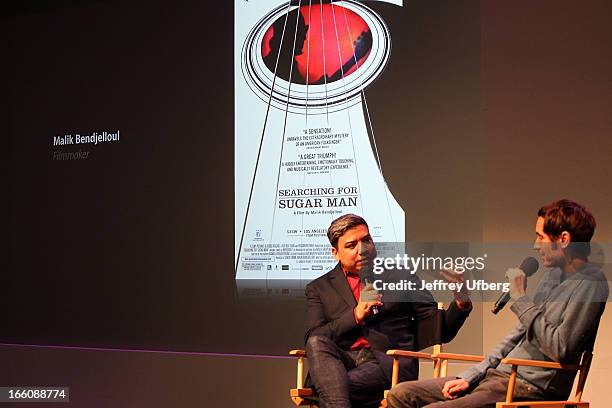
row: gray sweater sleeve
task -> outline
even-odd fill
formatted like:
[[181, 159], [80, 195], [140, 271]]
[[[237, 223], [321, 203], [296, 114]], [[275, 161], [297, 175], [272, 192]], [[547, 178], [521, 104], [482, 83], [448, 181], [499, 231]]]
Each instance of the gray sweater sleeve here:
[[583, 280], [577, 282], [568, 302], [551, 302], [546, 306], [549, 308], [560, 307], [564, 308], [562, 321], [557, 324], [551, 323], [546, 317], [541, 308], [536, 306], [529, 297], [524, 296], [516, 300], [511, 308], [527, 331], [527, 335], [529, 339], [535, 338], [542, 353], [555, 362], [566, 363], [572, 361], [584, 347], [585, 343], [597, 325], [593, 323], [595, 317], [599, 316], [608, 293], [607, 286], [596, 280]]
[[515, 347], [525, 334], [525, 329], [522, 324], [519, 324], [487, 355], [485, 357], [483, 361], [476, 365], [459, 374], [458, 377], [467, 380], [472, 385], [483, 379], [486, 373], [489, 368], [496, 368], [504, 357]]

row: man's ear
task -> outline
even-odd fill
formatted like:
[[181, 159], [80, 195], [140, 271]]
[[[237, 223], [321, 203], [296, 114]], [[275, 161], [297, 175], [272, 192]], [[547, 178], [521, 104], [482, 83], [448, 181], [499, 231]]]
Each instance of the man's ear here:
[[565, 231], [564, 231], [560, 234], [559, 239], [559, 244], [560, 242], [562, 248], [564, 249], [568, 247], [571, 241], [571, 235], [569, 232]]
[[339, 261], [340, 260], [338, 255], [338, 251], [337, 248], [333, 247], [331, 249], [332, 255], [333, 255], [335, 259]]

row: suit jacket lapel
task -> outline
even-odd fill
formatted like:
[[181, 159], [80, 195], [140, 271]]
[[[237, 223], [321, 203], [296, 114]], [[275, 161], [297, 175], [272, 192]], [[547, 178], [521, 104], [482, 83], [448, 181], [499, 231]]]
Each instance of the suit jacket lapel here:
[[357, 303], [354, 297], [351, 289], [341, 268], [340, 263], [338, 263], [331, 273], [330, 278], [331, 283], [333, 287], [347, 304], [353, 308], [357, 305]]

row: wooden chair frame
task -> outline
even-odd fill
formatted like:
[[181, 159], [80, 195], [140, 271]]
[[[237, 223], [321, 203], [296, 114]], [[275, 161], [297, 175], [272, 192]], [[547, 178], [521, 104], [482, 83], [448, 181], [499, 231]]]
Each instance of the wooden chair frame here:
[[[398, 384], [399, 364], [399, 359], [403, 357], [409, 357], [421, 359], [427, 359], [433, 361], [434, 367], [433, 378], [445, 377], [447, 374], [448, 360], [456, 360], [478, 362], [482, 361], [485, 356], [473, 355], [468, 355], [449, 353], [444, 353], [441, 351], [442, 347], [440, 344], [434, 345], [432, 354], [400, 350], [391, 350], [387, 351], [387, 355], [393, 356], [394, 360], [393, 365], [391, 389]], [[389, 390], [384, 391], [384, 398], [381, 402], [380, 408], [386, 408], [386, 400]]]
[[[436, 365], [436, 361], [431, 354], [420, 352], [411, 351], [403, 350], [388, 350], [386, 354], [393, 357], [393, 363], [391, 383], [391, 388], [395, 387], [398, 383], [399, 379], [399, 370], [400, 358], [413, 358], [429, 360], [433, 361], [434, 365], [434, 372]], [[389, 390], [384, 390], [384, 399], [386, 399]]]
[[436, 359], [438, 363], [439, 368], [439, 372], [434, 371], [434, 378], [446, 377], [447, 373], [448, 361], [462, 361], [479, 363], [484, 359], [484, 355], [474, 355], [451, 353], [437, 352], [433, 351], [432, 358]]
[[[307, 358], [305, 350], [299, 349], [289, 351], [289, 355], [297, 358], [297, 365], [296, 388], [290, 389], [290, 397], [296, 406], [318, 406], [317, 401], [312, 399], [314, 396], [314, 389], [303, 387], [304, 381], [304, 359]], [[430, 354], [426, 353], [402, 350], [388, 350], [386, 354], [392, 356], [394, 360], [392, 372], [392, 384], [391, 388], [397, 385], [399, 377], [399, 366], [400, 358], [416, 358], [434, 361], [434, 368], [437, 360]], [[385, 402], [389, 390], [384, 391], [384, 398], [381, 402], [382, 407], [386, 406]]]
[[[522, 359], [505, 358], [501, 360], [503, 364], [507, 364], [512, 366], [507, 393], [505, 401], [496, 403], [496, 408], [589, 408], [590, 404], [581, 400], [584, 388], [592, 360], [592, 352], [587, 350], [583, 353], [581, 363], [577, 365], [575, 364], [563, 364], [554, 362]], [[527, 366], [549, 368], [560, 370], [570, 370], [579, 372], [579, 376], [576, 391], [573, 398], [565, 401], [513, 401], [513, 395], [516, 383], [518, 366]], [[446, 376], [447, 365], [449, 360], [476, 362], [481, 362], [485, 356], [475, 355], [469, 355], [449, 353], [436, 353], [434, 352], [431, 357], [440, 361], [440, 377]]]
[[[391, 389], [399, 382], [399, 372], [400, 358], [414, 358], [427, 360], [431, 360], [434, 365], [434, 377], [445, 376], [446, 372], [447, 362], [437, 356], [441, 354], [442, 348], [442, 343], [433, 344], [433, 354], [414, 351], [402, 350], [388, 350], [386, 354], [393, 357], [393, 363]], [[290, 397], [296, 406], [318, 406], [318, 402], [314, 398], [315, 394], [313, 389], [304, 387], [304, 359], [307, 358], [305, 350], [300, 349], [290, 350], [289, 355], [297, 358], [297, 367], [296, 388], [290, 389]], [[381, 400], [381, 407], [386, 407], [386, 398], [389, 390], [385, 390], [383, 400]], [[438, 313], [442, 313], [444, 306], [442, 302], [437, 304]], [[434, 337], [441, 338], [441, 332], [437, 332]], [[424, 348], [428, 347], [427, 344]]]
[[[580, 364], [563, 364], [554, 362], [507, 358], [503, 359], [502, 363], [512, 365], [506, 398], [505, 402], [498, 402], [495, 408], [529, 408], [533, 407], [542, 408], [589, 408], [590, 403], [581, 401], [584, 388], [592, 360], [592, 352], [588, 350], [583, 353]], [[573, 399], [562, 401], [529, 401], [513, 402], [513, 396], [517, 374], [518, 366], [525, 366], [549, 368], [560, 370], [565, 370], [578, 371], [579, 375], [577, 386]]]
[[297, 358], [297, 369], [296, 388], [290, 389], [290, 397], [296, 406], [318, 406], [317, 402], [311, 399], [314, 395], [314, 391], [310, 388], [304, 388], [304, 360], [306, 357], [306, 350], [296, 349], [290, 351], [289, 355]]

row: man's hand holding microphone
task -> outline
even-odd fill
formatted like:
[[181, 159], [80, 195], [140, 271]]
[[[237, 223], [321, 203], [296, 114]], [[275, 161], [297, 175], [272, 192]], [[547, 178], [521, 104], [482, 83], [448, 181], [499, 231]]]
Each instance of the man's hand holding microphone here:
[[374, 288], [373, 283], [365, 279], [365, 286], [361, 290], [359, 302], [355, 308], [355, 316], [358, 322], [358, 323], [362, 323], [366, 318], [373, 314], [378, 313], [378, 307], [384, 305], [381, 301], [382, 295]]

